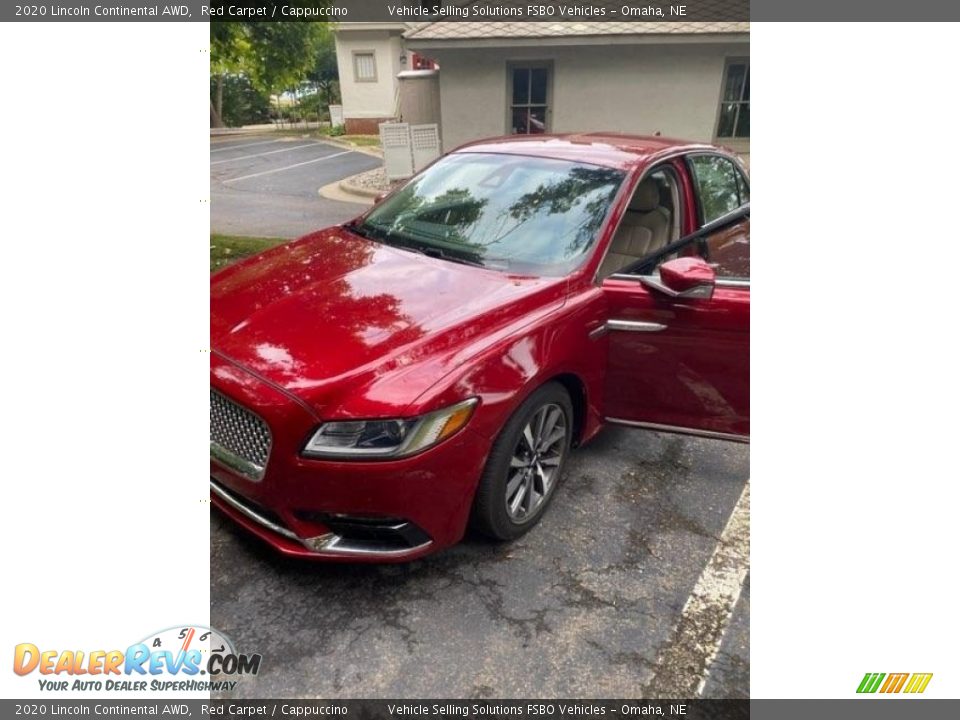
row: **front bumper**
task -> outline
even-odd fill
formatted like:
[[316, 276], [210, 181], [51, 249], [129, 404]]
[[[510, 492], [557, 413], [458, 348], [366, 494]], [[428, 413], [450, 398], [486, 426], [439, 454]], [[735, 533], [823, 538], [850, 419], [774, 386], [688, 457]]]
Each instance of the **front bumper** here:
[[306, 406], [281, 391], [216, 358], [211, 370], [213, 387], [233, 401], [259, 415], [269, 425], [274, 439], [268, 464], [261, 478], [255, 481], [211, 457], [211, 501], [224, 514], [281, 553], [293, 557], [353, 562], [397, 562], [411, 560], [457, 543], [464, 534], [474, 494], [489, 450], [489, 442], [468, 427], [443, 443], [416, 456], [400, 460], [349, 462], [309, 459], [300, 456], [301, 444], [320, 420]]
[[417, 534], [417, 541], [408, 543], [406, 548], [391, 543], [340, 535], [331, 530], [316, 536], [301, 538], [260, 508], [252, 505], [243, 498], [231, 492], [211, 478], [211, 501], [222, 511], [233, 520], [283, 553], [290, 556], [316, 558], [345, 558], [383, 560], [409, 560], [430, 552], [433, 542], [428, 536], [410, 523], [402, 522], [386, 526], [391, 530], [396, 531], [399, 539], [402, 530], [407, 529]]

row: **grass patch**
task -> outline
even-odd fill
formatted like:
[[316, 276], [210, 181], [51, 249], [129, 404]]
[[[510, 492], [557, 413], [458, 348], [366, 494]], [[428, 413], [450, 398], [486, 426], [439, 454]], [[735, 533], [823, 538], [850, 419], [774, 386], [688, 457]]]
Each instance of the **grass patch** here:
[[210, 269], [211, 273], [239, 260], [261, 252], [274, 246], [289, 241], [283, 239], [246, 237], [212, 234], [210, 241]]
[[380, 139], [379, 135], [342, 135], [339, 139], [347, 141], [357, 146], [370, 147], [380, 147]]

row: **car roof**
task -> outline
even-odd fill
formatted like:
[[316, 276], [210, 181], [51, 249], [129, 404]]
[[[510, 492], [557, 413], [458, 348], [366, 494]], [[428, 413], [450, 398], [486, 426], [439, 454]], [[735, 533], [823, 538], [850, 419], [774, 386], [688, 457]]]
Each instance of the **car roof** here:
[[593, 133], [516, 135], [475, 141], [456, 148], [455, 153], [491, 153], [532, 156], [586, 163], [625, 170], [652, 162], [664, 157], [691, 151], [704, 150], [719, 151], [728, 155], [728, 150], [713, 145], [657, 136], [645, 136], [608, 132]]

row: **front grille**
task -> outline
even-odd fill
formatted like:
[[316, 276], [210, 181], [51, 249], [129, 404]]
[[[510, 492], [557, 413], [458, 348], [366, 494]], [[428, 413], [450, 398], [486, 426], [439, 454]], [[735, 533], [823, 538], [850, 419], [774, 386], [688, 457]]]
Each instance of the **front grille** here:
[[211, 455], [218, 461], [252, 480], [261, 480], [269, 458], [271, 444], [271, 433], [266, 423], [254, 414], [211, 388], [210, 393], [210, 441]]

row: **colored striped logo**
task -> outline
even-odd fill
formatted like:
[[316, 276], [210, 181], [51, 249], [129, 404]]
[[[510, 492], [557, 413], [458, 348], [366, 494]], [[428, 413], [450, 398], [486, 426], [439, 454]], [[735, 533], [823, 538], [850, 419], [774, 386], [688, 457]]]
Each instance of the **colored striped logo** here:
[[871, 673], [867, 672], [864, 676], [856, 691], [858, 693], [902, 693], [918, 694], [924, 692], [932, 677], [933, 673]]

